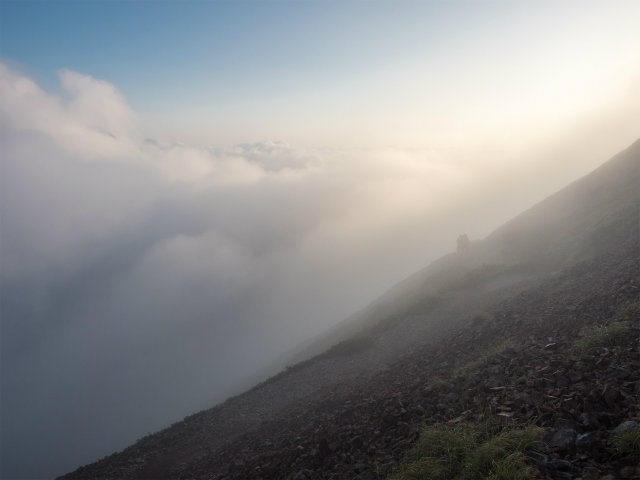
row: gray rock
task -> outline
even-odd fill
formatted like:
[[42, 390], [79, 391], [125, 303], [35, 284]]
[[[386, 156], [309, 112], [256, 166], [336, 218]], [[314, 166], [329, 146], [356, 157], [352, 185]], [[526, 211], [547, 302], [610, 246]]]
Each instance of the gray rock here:
[[630, 421], [632, 420], [623, 422], [616, 427], [612, 432], [612, 433], [617, 434], [622, 433], [628, 431], [640, 430], [640, 422], [636, 421]]

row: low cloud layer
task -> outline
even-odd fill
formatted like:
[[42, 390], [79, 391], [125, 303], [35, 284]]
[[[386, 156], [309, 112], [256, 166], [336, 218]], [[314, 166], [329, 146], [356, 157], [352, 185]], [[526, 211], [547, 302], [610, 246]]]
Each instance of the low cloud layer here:
[[[607, 114], [609, 123], [624, 125], [615, 135], [595, 135], [602, 123], [584, 123], [580, 128], [592, 135], [540, 141], [534, 150], [501, 149], [499, 143], [445, 148], [356, 150], [295, 148], [281, 141], [253, 142], [231, 146], [207, 147], [171, 143], [148, 135], [143, 121], [130, 107], [114, 85], [73, 71], [60, 71], [60, 93], [47, 93], [26, 76], [0, 63], [0, 195], [2, 407], [3, 476], [52, 476], [98, 458], [140, 437], [237, 392], [304, 339], [323, 330], [365, 304], [396, 281], [454, 247], [455, 236], [464, 231], [477, 238], [543, 196], [584, 173], [636, 138], [628, 121], [640, 119], [637, 100]], [[556, 169], [558, 152], [563, 152], [563, 167]]]

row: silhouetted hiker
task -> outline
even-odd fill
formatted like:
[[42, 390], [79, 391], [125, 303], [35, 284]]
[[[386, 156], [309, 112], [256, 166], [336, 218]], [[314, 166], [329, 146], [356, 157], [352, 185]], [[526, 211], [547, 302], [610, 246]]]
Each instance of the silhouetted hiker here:
[[468, 234], [461, 234], [457, 239], [457, 252], [460, 253], [466, 250], [467, 250], [470, 245], [470, 241], [467, 235]]

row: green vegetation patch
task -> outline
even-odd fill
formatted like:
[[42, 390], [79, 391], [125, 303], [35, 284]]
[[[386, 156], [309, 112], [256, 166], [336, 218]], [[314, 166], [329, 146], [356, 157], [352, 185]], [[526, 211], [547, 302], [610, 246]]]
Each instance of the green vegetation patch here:
[[444, 387], [448, 384], [446, 380], [445, 380], [441, 377], [437, 376], [435, 376], [430, 378], [427, 382], [425, 387], [427, 391], [431, 392], [436, 391]]
[[529, 478], [529, 468], [525, 460], [524, 452], [536, 447], [540, 435], [537, 429], [530, 428], [517, 428], [504, 430], [499, 434], [489, 438], [471, 453], [468, 459], [463, 478], [512, 479], [524, 479]]
[[438, 424], [424, 428], [416, 444], [408, 454], [406, 459], [391, 476], [390, 480], [523, 480], [531, 478], [531, 470], [524, 455], [525, 451], [535, 448], [541, 436], [540, 429], [530, 426], [505, 428], [501, 430], [489, 427], [486, 423], [471, 425], [464, 424], [450, 425]]
[[626, 304], [619, 308], [616, 312], [616, 319], [623, 321], [632, 321], [640, 318], [640, 301], [636, 301], [634, 302], [630, 302]]
[[453, 377], [466, 377], [470, 374], [474, 373], [486, 364], [486, 359], [482, 358], [480, 359], [471, 361], [455, 367], [452, 372]]
[[417, 442], [411, 450], [405, 462], [391, 478], [393, 480], [417, 480], [421, 479], [444, 480], [452, 479], [461, 472], [463, 462], [477, 447], [476, 430], [466, 425], [459, 424], [454, 426], [442, 425], [435, 425], [424, 428]]
[[496, 344], [491, 347], [485, 355], [485, 360], [490, 361], [500, 356], [507, 350], [515, 348], [515, 345], [512, 340], [508, 339], [503, 341]]
[[610, 348], [619, 344], [625, 337], [629, 330], [629, 326], [623, 322], [615, 322], [602, 326], [588, 327], [582, 330], [580, 336], [576, 341], [574, 345], [578, 354], [582, 356], [588, 355], [598, 348]]
[[635, 429], [633, 430], [628, 430], [618, 433], [613, 439], [613, 445], [619, 454], [634, 461], [640, 462], [640, 429]]
[[490, 347], [487, 351], [480, 355], [479, 358], [457, 366], [453, 369], [452, 374], [453, 377], [464, 377], [475, 372], [498, 357], [508, 349], [514, 348], [514, 344], [511, 340], [507, 339]]

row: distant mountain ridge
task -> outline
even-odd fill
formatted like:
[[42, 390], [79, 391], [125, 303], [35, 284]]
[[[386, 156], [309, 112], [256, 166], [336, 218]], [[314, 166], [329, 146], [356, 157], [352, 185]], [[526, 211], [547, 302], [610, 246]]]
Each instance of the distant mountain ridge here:
[[[466, 251], [445, 256], [401, 282], [362, 311], [351, 316], [325, 336], [307, 344], [304, 361], [223, 404], [190, 417], [161, 432], [144, 438], [129, 448], [60, 478], [323, 478], [323, 472], [334, 472], [326, 478], [375, 478], [382, 463], [368, 445], [379, 445], [393, 463], [414, 439], [420, 422], [446, 418], [458, 408], [431, 402], [432, 412], [408, 405], [422, 397], [413, 391], [435, 371], [459, 361], [440, 350], [436, 357], [440, 363], [429, 363], [432, 353], [456, 331], [461, 345], [489, 342], [494, 334], [526, 328], [543, 339], [545, 332], [527, 312], [548, 309], [574, 329], [581, 325], [574, 315], [559, 308], [566, 297], [584, 305], [602, 296], [599, 318], [584, 310], [584, 322], [609, 321], [615, 310], [637, 302], [640, 266], [640, 139], [600, 167], [506, 223], [483, 240], [473, 242]], [[373, 426], [368, 411], [391, 416], [395, 406], [381, 406], [392, 393], [375, 382], [382, 378], [394, 383], [393, 378], [404, 379], [397, 386], [403, 413], [388, 426]], [[495, 312], [505, 312], [502, 327], [480, 325]], [[425, 365], [407, 378], [408, 365]], [[521, 299], [531, 302], [527, 310], [519, 312]], [[558, 331], [559, 338], [569, 342], [565, 329]], [[357, 398], [359, 403], [358, 414], [351, 412]], [[349, 410], [350, 419], [338, 421]], [[369, 388], [372, 402], [364, 401]], [[599, 286], [600, 281], [610, 282], [606, 288]], [[338, 424], [324, 424], [329, 417]], [[233, 461], [233, 449], [241, 449]], [[549, 299], [550, 307], [541, 307]], [[346, 431], [340, 422], [350, 425]]]

